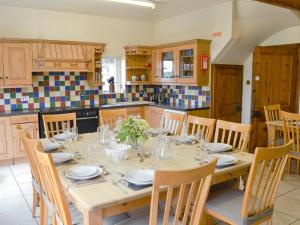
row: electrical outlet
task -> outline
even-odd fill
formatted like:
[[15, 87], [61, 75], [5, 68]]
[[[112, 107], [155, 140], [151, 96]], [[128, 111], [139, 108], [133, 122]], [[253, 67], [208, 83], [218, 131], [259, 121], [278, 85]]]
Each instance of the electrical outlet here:
[[23, 102], [29, 102], [29, 96], [22, 96], [21, 98], [21, 102], [25, 103]]

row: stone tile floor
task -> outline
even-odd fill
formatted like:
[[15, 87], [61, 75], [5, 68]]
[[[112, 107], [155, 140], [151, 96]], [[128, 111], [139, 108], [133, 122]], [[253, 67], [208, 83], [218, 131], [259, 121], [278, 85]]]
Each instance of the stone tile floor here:
[[[39, 218], [34, 219], [31, 215], [32, 201], [32, 192], [30, 168], [28, 164], [19, 164], [17, 165], [4, 167], [0, 167], [0, 225], [38, 225]], [[285, 174], [276, 197], [275, 208], [275, 212], [273, 218], [273, 225], [300, 225], [300, 175], [291, 174], [293, 175]], [[224, 223], [219, 223], [220, 225]]]

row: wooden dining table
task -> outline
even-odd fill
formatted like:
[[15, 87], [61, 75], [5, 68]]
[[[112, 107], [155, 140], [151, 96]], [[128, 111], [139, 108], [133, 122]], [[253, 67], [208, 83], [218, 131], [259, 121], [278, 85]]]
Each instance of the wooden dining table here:
[[[138, 157], [135, 150], [130, 150], [128, 159], [121, 162], [115, 165], [108, 159], [105, 153], [105, 146], [97, 143], [97, 133], [81, 134], [79, 140], [71, 143], [65, 143], [62, 151], [74, 153], [77, 157], [74, 161], [57, 166], [61, 182], [68, 198], [78, 209], [83, 214], [84, 225], [102, 225], [104, 217], [109, 217], [115, 215], [151, 204], [151, 198], [152, 186], [135, 190], [122, 183], [122, 175], [128, 171], [139, 169], [170, 170], [180, 170], [193, 168], [200, 165], [199, 157], [207, 157], [207, 153], [200, 150], [199, 145], [178, 145], [172, 144], [172, 158], [168, 160], [156, 160], [150, 157], [142, 160]], [[237, 157], [238, 161], [232, 166], [221, 168], [216, 168], [213, 184], [218, 184], [242, 176], [247, 176], [254, 156], [250, 153], [233, 151], [230, 154]], [[89, 164], [98, 165], [105, 169], [108, 173], [101, 178], [98, 182], [93, 180], [84, 184], [75, 182], [66, 177], [64, 173], [68, 168], [80, 165], [91, 165]], [[151, 138], [142, 146], [143, 152], [150, 152], [157, 147], [157, 139]], [[87, 151], [88, 147], [92, 145], [95, 146], [94, 156], [90, 156]]]

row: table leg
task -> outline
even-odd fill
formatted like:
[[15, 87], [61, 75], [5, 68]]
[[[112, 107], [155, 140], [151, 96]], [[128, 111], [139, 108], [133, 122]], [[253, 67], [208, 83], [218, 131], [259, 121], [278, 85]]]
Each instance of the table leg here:
[[271, 125], [268, 125], [268, 145], [269, 147], [277, 145], [276, 144], [276, 127]]
[[83, 218], [84, 216], [83, 221], [84, 219], [83, 224], [84, 225], [101, 225], [105, 224], [103, 222], [102, 210], [95, 210], [93, 211], [87, 211], [83, 213]]

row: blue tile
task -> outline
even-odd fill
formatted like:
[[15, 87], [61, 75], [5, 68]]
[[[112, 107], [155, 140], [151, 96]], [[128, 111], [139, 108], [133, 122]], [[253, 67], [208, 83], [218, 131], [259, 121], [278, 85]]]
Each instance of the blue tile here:
[[4, 102], [6, 104], [10, 104], [10, 99], [5, 99]]
[[12, 104], [11, 107], [11, 109], [12, 111], [17, 110], [17, 105], [16, 104]]
[[39, 97], [39, 92], [34, 92], [33, 95], [36, 99], [37, 98]]
[[16, 88], [16, 93], [21, 93], [22, 91], [22, 89], [20, 88]]
[[60, 87], [60, 81], [55, 81], [55, 87]]
[[50, 88], [47, 86], [45, 86], [44, 89], [45, 92], [49, 92]]
[[51, 103], [55, 102], [55, 97], [50, 97], [50, 101]]
[[41, 102], [39, 104], [40, 109], [44, 109], [45, 107], [45, 103]]

